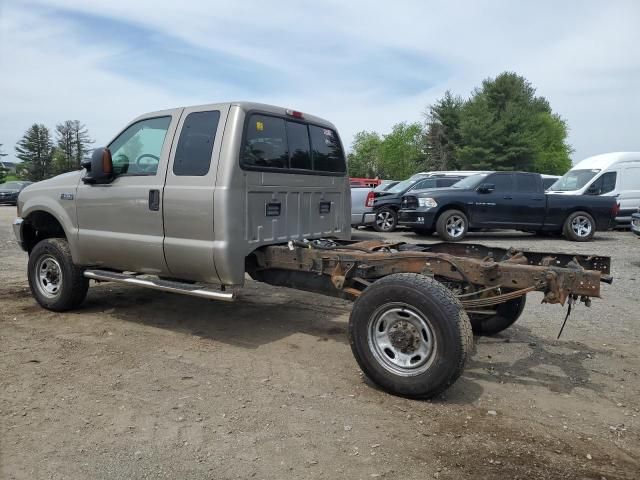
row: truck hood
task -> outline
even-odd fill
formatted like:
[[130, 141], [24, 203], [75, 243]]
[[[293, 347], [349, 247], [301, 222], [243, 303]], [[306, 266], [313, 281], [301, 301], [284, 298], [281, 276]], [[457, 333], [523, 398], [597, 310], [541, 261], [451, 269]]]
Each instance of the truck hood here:
[[75, 193], [77, 185], [81, 178], [84, 174], [84, 170], [79, 170], [62, 174], [49, 179], [33, 183], [25, 187], [20, 193], [18, 198], [19, 208], [30, 197], [52, 190], [63, 190]]

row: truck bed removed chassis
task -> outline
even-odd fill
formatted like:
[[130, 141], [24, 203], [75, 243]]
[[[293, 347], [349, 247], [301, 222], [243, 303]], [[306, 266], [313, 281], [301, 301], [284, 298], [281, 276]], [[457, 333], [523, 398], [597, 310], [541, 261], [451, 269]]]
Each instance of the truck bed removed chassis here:
[[544, 292], [543, 302], [564, 304], [570, 296], [588, 302], [589, 297], [600, 297], [600, 282], [611, 283], [609, 257], [537, 252], [488, 247], [476, 244], [446, 243], [422, 244], [391, 243], [375, 240], [359, 242], [317, 240], [309, 242], [291, 242], [287, 245], [269, 246], [254, 252], [255, 263], [249, 264], [247, 270], [254, 278], [268, 283], [354, 299], [360, 296], [371, 283], [383, 277], [398, 273], [415, 273], [433, 277], [454, 290], [465, 308], [477, 307], [479, 303], [496, 305], [533, 291]]

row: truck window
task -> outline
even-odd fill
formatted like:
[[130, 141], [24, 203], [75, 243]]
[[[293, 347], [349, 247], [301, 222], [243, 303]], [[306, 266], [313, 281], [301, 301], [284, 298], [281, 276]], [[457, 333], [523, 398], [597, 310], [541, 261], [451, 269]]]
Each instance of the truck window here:
[[346, 166], [343, 152], [337, 134], [332, 130], [313, 125], [309, 125], [309, 131], [313, 155], [313, 169], [317, 171], [341, 173], [346, 173]]
[[293, 169], [303, 169], [310, 170], [312, 167], [311, 161], [310, 144], [308, 132], [306, 124], [299, 123], [295, 122], [287, 121], [286, 124], [288, 147], [290, 154], [290, 159], [289, 166]]
[[288, 168], [289, 156], [286, 140], [285, 119], [257, 114], [252, 114], [249, 118], [245, 132], [245, 139], [242, 154], [242, 164], [248, 166], [275, 168]]
[[176, 150], [173, 166], [173, 173], [178, 176], [204, 176], [209, 172], [214, 142], [220, 116], [220, 111], [208, 111], [206, 112], [193, 112], [188, 114], [183, 124]]
[[449, 187], [458, 182], [461, 179], [458, 177], [452, 177], [448, 178], [440, 178], [436, 180], [436, 187], [442, 188], [443, 187]]
[[268, 168], [277, 168], [297, 170], [306, 170], [310, 174], [317, 171], [319, 174], [336, 173], [344, 174], [347, 170], [344, 156], [338, 136], [333, 130], [300, 122], [286, 120], [282, 118], [268, 115], [256, 114], [250, 114], [245, 127], [245, 136], [241, 158], [241, 166], [253, 169]]
[[156, 174], [166, 134], [171, 120], [170, 116], [142, 120], [131, 125], [118, 136], [109, 146], [112, 155], [114, 175], [133, 175], [152, 176]]
[[512, 179], [513, 175], [510, 173], [497, 173], [490, 175], [482, 182], [495, 185], [494, 192], [511, 192], [513, 189], [513, 184]]
[[600, 195], [611, 192], [615, 189], [617, 174], [616, 172], [606, 172], [594, 181], [589, 187], [586, 192], [587, 194]]
[[516, 179], [516, 191], [519, 193], [538, 193], [542, 191], [541, 178], [539, 175], [533, 174], [521, 174], [519, 173], [515, 175]]

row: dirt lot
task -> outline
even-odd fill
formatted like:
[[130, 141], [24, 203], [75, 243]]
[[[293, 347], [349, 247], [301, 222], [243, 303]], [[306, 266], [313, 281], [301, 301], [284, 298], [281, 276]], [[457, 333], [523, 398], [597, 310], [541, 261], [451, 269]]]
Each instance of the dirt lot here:
[[[530, 295], [524, 315], [515, 326], [495, 337], [477, 339], [476, 350], [463, 377], [437, 401], [412, 401], [391, 396], [366, 383], [351, 355], [346, 336], [349, 302], [250, 282], [234, 305], [109, 284], [93, 285], [82, 310], [60, 315], [39, 308], [30, 295], [25, 278], [26, 255], [18, 249], [10, 229], [15, 207], [0, 208], [0, 478], [10, 479], [139, 478], [295, 478], [518, 479], [550, 478], [627, 479], [640, 478], [640, 394], [639, 325], [640, 241], [627, 232], [599, 234], [595, 242], [582, 244], [508, 233], [473, 236], [467, 241], [535, 249], [612, 255], [615, 281], [590, 308], [577, 307], [560, 341], [554, 340], [565, 312], [560, 306], [540, 306], [541, 294]], [[399, 233], [391, 236], [417, 241], [412, 233]], [[374, 236], [362, 230], [354, 234], [360, 237]]]

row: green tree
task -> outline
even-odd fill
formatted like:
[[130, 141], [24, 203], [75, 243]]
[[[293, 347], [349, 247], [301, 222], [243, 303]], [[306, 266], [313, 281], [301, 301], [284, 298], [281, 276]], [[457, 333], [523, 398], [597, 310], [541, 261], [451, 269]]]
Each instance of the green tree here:
[[572, 165], [569, 156], [571, 149], [566, 141], [567, 133], [566, 123], [557, 115], [553, 113], [548, 101], [544, 97], [536, 96], [536, 90], [526, 79], [512, 72], [505, 72], [492, 79], [484, 80], [481, 88], [475, 90], [469, 100], [465, 102], [461, 110], [459, 143], [455, 150], [461, 168], [469, 169], [521, 170], [552, 174], [563, 173]]
[[51, 137], [48, 129], [43, 124], [33, 124], [25, 133], [21, 140], [16, 144], [16, 157], [22, 161], [25, 173], [28, 180], [35, 181], [39, 181], [50, 177], [52, 173], [52, 161], [53, 147]]
[[90, 137], [86, 126], [77, 120], [68, 120], [61, 123], [56, 126], [56, 154], [55, 163], [56, 171], [60, 173], [79, 169], [82, 159], [88, 151], [93, 141]]
[[382, 142], [379, 134], [375, 132], [362, 131], [355, 134], [351, 148], [351, 152], [348, 156], [348, 169], [350, 177], [358, 177], [373, 178], [380, 175], [380, 149]]
[[426, 160], [424, 170], [453, 170], [459, 167], [456, 149], [460, 144], [460, 125], [462, 109], [465, 101], [459, 96], [454, 96], [450, 91], [446, 91], [443, 97], [430, 106], [425, 114], [426, 120]]
[[420, 123], [411, 123], [401, 122], [393, 126], [391, 132], [383, 137], [381, 148], [380, 166], [381, 178], [403, 179], [407, 178], [421, 169], [425, 162], [426, 157], [424, 139], [424, 134]]

